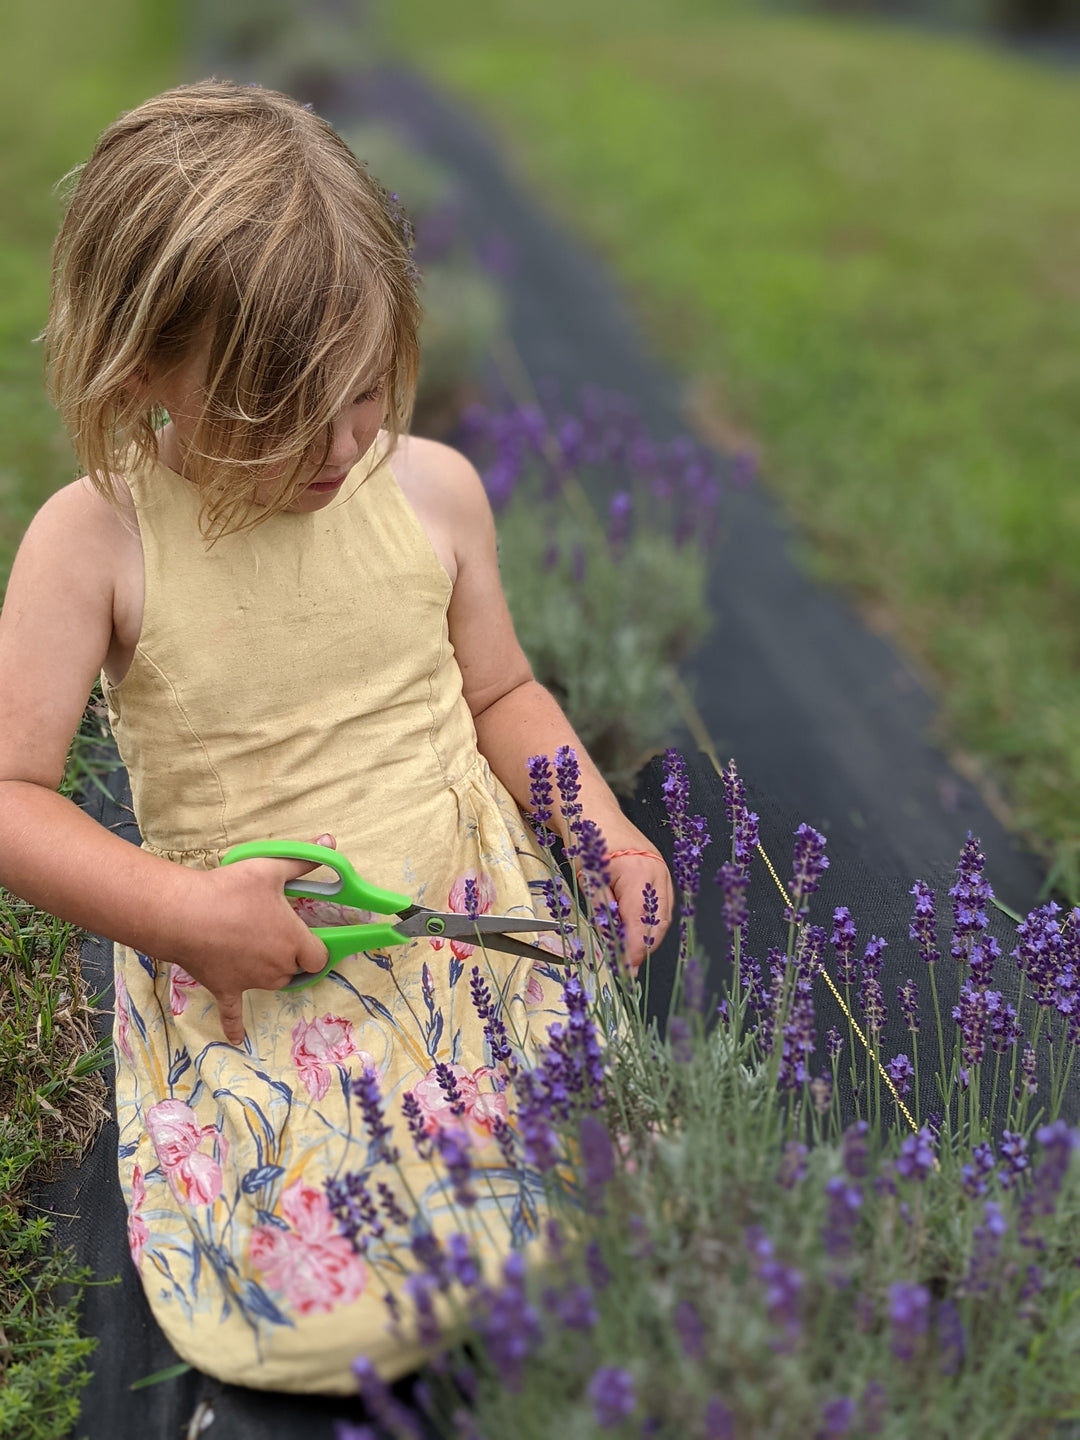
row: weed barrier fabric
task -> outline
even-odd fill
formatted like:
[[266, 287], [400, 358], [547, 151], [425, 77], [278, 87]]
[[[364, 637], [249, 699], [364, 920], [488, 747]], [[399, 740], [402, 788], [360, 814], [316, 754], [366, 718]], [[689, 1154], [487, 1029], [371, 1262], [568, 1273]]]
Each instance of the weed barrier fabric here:
[[[889, 940], [882, 980], [890, 1015], [881, 1051], [887, 1057], [907, 1048], [895, 998], [896, 985], [912, 975], [926, 1000], [927, 982], [907, 935], [911, 883], [918, 876], [939, 888], [939, 916], [949, 913], [941, 889], [969, 828], [982, 838], [988, 877], [1005, 901], [1022, 912], [1032, 907], [1043, 877], [1036, 860], [1018, 848], [974, 791], [927, 740], [934, 707], [911, 668], [831, 594], [809, 582], [790, 559], [785, 526], [763, 492], [754, 489], [726, 495], [726, 540], [715, 556], [711, 586], [714, 630], [692, 666], [697, 705], [721, 756], [736, 755], [762, 823], [762, 840], [782, 879], [789, 873], [793, 829], [804, 819], [828, 832], [831, 863], [812, 908], [811, 920], [826, 925], [835, 904], [849, 905], [863, 941], [873, 932]], [[399, 124], [457, 175], [475, 239], [500, 235], [515, 263], [509, 287], [513, 348], [541, 392], [550, 381], [568, 401], [586, 383], [627, 395], [657, 440], [686, 432], [675, 378], [649, 359], [624, 302], [595, 258], [570, 240], [511, 179], [480, 128], [414, 76], [400, 72], [342, 82], [324, 97], [297, 91], [342, 125], [376, 113]], [[132, 1394], [130, 1384], [177, 1361], [152, 1319], [127, 1250], [125, 1212], [116, 1174], [116, 1126], [109, 1124], [85, 1161], [37, 1197], [57, 1216], [57, 1233], [100, 1282], [86, 1292], [82, 1320], [99, 1343], [74, 1440], [140, 1440], [200, 1433], [237, 1440], [273, 1435], [283, 1440], [332, 1440], [335, 1418], [359, 1420], [358, 1405], [334, 1398], [269, 1394], [220, 1384], [193, 1372]], [[697, 920], [714, 992], [722, 981], [726, 944], [712, 875], [725, 856], [728, 834], [719, 779], [684, 736], [691, 773], [691, 811], [707, 815], [714, 842], [706, 859]], [[762, 864], [754, 864], [750, 951], [760, 958], [784, 937], [779, 897]], [[626, 810], [664, 854], [671, 856], [655, 760], [645, 770]], [[111, 946], [91, 937], [82, 955], [89, 985], [112, 1004]], [[112, 801], [93, 794], [86, 807], [96, 818], [136, 841], [120, 773]], [[651, 1009], [663, 1015], [674, 950], [669, 940], [655, 958]], [[818, 987], [816, 1074], [823, 1068], [823, 1030], [840, 1021]], [[942, 962], [942, 1004], [952, 1004]], [[506, 379], [505, 366], [493, 382], [493, 401]], [[200, 1432], [193, 1416], [214, 1417]], [[996, 979], [1008, 994], [1009, 974]]]

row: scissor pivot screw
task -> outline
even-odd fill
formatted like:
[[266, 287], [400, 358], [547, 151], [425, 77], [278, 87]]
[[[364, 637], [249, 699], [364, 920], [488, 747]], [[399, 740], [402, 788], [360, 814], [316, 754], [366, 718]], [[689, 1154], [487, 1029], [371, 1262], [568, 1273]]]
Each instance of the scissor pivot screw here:
[[427, 922], [427, 930], [429, 934], [442, 934], [445, 930], [445, 922], [441, 919], [437, 917], [432, 917]]

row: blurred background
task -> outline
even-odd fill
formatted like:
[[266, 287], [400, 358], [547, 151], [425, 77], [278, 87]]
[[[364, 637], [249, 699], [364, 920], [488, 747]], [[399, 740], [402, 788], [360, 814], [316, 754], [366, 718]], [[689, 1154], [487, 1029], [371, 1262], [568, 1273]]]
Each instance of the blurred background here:
[[[652, 346], [674, 375], [687, 426], [759, 474], [793, 519], [800, 563], [847, 592], [870, 625], [912, 657], [941, 701], [941, 739], [1000, 812], [1047, 855], [1057, 884], [1075, 895], [1080, 875], [1080, 0], [838, 0], [785, 4], [703, 0], [332, 0], [306, 6], [274, 0], [188, 5], [159, 0], [46, 0], [36, 7], [3, 0], [4, 131], [0, 151], [0, 558], [5, 572], [22, 529], [43, 497], [71, 476], [73, 460], [42, 394], [36, 334], [45, 320], [49, 245], [61, 210], [54, 186], [115, 114], [169, 84], [214, 72], [281, 86], [332, 111], [343, 94], [388, 94], [398, 76], [420, 74], [480, 118], [520, 180], [604, 259], [626, 289]], [[418, 428], [445, 435], [482, 391], [482, 364], [514, 266], [496, 232], [464, 262], [457, 252], [454, 184], [411, 148], [398, 104], [392, 124], [368, 106], [358, 146], [419, 215], [420, 260], [429, 271], [426, 375]]]

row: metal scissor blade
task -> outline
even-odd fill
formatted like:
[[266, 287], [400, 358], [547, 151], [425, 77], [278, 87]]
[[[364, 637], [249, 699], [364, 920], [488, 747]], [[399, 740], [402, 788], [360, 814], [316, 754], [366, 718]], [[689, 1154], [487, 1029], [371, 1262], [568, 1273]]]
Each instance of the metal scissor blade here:
[[[537, 960], [541, 958], [552, 964], [569, 963], [564, 957], [543, 947], [528, 944], [497, 932], [492, 932], [482, 937], [481, 947]], [[473, 944], [477, 943], [474, 937]]]
[[564, 932], [567, 928], [565, 923], [528, 916], [480, 916], [475, 919], [455, 912], [435, 911], [414, 905], [402, 913], [392, 922], [399, 933], [413, 937], [428, 937], [474, 942], [478, 932], [482, 935], [491, 934], [546, 932]]

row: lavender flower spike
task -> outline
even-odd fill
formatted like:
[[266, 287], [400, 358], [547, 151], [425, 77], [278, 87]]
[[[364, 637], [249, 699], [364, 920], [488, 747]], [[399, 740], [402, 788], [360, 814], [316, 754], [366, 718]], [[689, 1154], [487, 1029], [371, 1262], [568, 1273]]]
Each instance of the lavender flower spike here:
[[921, 1337], [925, 1335], [928, 1328], [931, 1296], [929, 1290], [923, 1286], [906, 1282], [896, 1282], [889, 1286], [890, 1318], [892, 1326], [892, 1351], [896, 1358], [905, 1361], [913, 1359]]
[[593, 1375], [586, 1392], [593, 1405], [595, 1419], [599, 1429], [614, 1429], [632, 1414], [637, 1404], [634, 1380], [629, 1371], [620, 1367], [600, 1367]]
[[800, 923], [810, 913], [806, 898], [818, 889], [820, 878], [830, 863], [824, 853], [825, 837], [804, 822], [797, 830], [793, 858], [793, 873], [791, 889], [792, 901], [785, 909], [785, 919], [790, 922]]
[[909, 938], [917, 943], [921, 957], [928, 964], [935, 964], [941, 957], [936, 945], [936, 920], [934, 891], [922, 881], [917, 881], [910, 892], [915, 898], [915, 910], [909, 929]]

